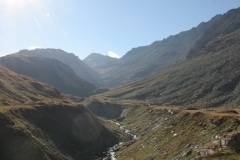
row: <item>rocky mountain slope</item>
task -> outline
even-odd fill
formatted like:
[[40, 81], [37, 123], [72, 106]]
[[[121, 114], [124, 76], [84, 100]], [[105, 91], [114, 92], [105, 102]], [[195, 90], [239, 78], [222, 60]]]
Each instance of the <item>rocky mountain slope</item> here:
[[1, 99], [0, 110], [0, 145], [1, 149], [0, 154], [0, 159], [19, 160], [30, 160], [34, 159], [39, 160], [63, 160], [86, 159], [97, 159], [104, 156], [103, 152], [118, 141], [117, 135], [105, 127], [102, 122], [86, 109], [83, 106], [77, 105], [64, 95], [52, 87], [25, 76], [17, 74], [1, 66], [0, 67], [0, 95]]
[[59, 61], [54, 59], [44, 58], [36, 56], [29, 55], [18, 53], [14, 54], [13, 54], [5, 56], [0, 58], [0, 64], [1, 64], [10, 69], [20, 74], [26, 75], [34, 78], [45, 83], [55, 86], [58, 90], [63, 92], [69, 94], [77, 96], [87, 96], [96, 93], [98, 88], [92, 84], [83, 79], [82, 79], [76, 75], [70, 67]]
[[[149, 45], [140, 47], [134, 48], [128, 52], [120, 59], [113, 63], [111, 62], [105, 66], [97, 62], [98, 58], [91, 58], [93, 62], [89, 63], [89, 65], [98, 71], [102, 76], [107, 86], [114, 87], [134, 81], [141, 78], [145, 77], [162, 70], [170, 66], [181, 62], [186, 59], [188, 53], [199, 39], [201, 38], [205, 31], [221, 17], [221, 15], [218, 15], [210, 20], [209, 22], [204, 22], [195, 27], [191, 29], [169, 37], [160, 41], [156, 41]], [[83, 60], [87, 63], [87, 59]], [[96, 61], [93, 60], [96, 59]]]
[[33, 50], [22, 50], [17, 53], [28, 55], [46, 58], [54, 59], [59, 61], [71, 67], [71, 68], [75, 73], [76, 75], [85, 80], [95, 85], [100, 86], [104, 86], [103, 81], [99, 74], [94, 70], [87, 65], [82, 61], [75, 55], [72, 53], [68, 53], [60, 49], [37, 49]]
[[128, 159], [143, 160], [152, 159], [156, 160], [169, 159], [179, 159], [190, 160], [194, 159], [198, 160], [227, 159], [238, 160], [240, 151], [240, 132], [239, 128], [240, 124], [239, 119], [239, 108], [232, 109], [226, 108], [221, 108], [209, 110], [203, 109], [199, 110], [193, 109], [182, 109], [170, 107], [164, 107], [154, 106], [150, 107], [144, 106], [132, 106], [135, 108], [130, 107], [129, 111], [125, 113], [125, 118], [118, 122], [132, 130], [137, 135], [137, 139], [123, 143], [116, 148], [116, 158], [120, 160]]
[[[222, 30], [219, 33], [204, 41], [204, 36], [198, 41], [196, 46], [189, 53], [188, 58], [184, 61], [169, 68], [164, 71], [154, 75], [146, 79], [132, 83], [121, 88], [112, 91], [106, 94], [106, 96], [121, 99], [131, 99], [147, 101], [151, 103], [163, 105], [179, 105], [203, 107], [212, 107], [229, 104], [234, 105], [239, 105], [240, 103], [239, 95], [240, 91], [240, 58], [239, 54], [240, 38], [240, 26], [234, 28], [229, 31], [227, 26], [224, 30], [225, 23], [228, 19], [228, 23], [233, 24], [240, 22], [239, 8], [228, 12], [219, 19], [206, 33], [207, 34], [211, 31]], [[202, 48], [198, 48], [200, 43], [201, 43]], [[192, 52], [197, 49], [197, 54]]]
[[[215, 49], [214, 46], [215, 45], [218, 45], [218, 47], [222, 45], [224, 46], [228, 45], [229, 47], [231, 46], [231, 42], [229, 41], [221, 41], [219, 44], [216, 40], [214, 45], [211, 46], [213, 48], [209, 48], [209, 43], [215, 39], [224, 39], [224, 35], [225, 36], [228, 34], [232, 33], [240, 28], [240, 8], [236, 8], [229, 11], [221, 16], [219, 15], [217, 19], [215, 21], [204, 33], [202, 37], [201, 37], [190, 51], [188, 57], [192, 57], [197, 56], [202, 54], [211, 53], [212, 50], [210, 49]], [[224, 42], [225, 44], [226, 42], [228, 43], [223, 45]], [[205, 48], [203, 51], [202, 48]], [[234, 41], [234, 39], [231, 40]]]

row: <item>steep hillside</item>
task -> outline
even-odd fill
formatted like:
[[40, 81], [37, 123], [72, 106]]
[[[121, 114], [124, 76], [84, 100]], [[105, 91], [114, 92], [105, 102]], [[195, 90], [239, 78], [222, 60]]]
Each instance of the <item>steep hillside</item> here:
[[[122, 99], [131, 99], [149, 101], [149, 103], [169, 105], [182, 105], [202, 107], [212, 107], [229, 104], [232, 105], [239, 105], [240, 101], [239, 97], [240, 91], [240, 57], [239, 53], [240, 47], [240, 25], [239, 28], [220, 36], [212, 37], [211, 41], [207, 41], [203, 48], [199, 49], [196, 57], [189, 58], [185, 61], [170, 68], [164, 71], [154, 75], [147, 79], [142, 80], [112, 91], [106, 94], [106, 96]], [[222, 24], [226, 21], [225, 17], [231, 17], [232, 11], [230, 11], [224, 16]]]
[[1, 64], [10, 69], [18, 73], [32, 77], [38, 80], [43, 82], [54, 86], [59, 90], [65, 93], [78, 96], [87, 96], [93, 94], [97, 91], [97, 87], [87, 81], [80, 78], [74, 73], [70, 67], [57, 60], [39, 57], [28, 55], [17, 53], [18, 54], [13, 54], [6, 56], [0, 58], [0, 64]]
[[[124, 56], [115, 63], [111, 63], [105, 66], [101, 65], [100, 67], [92, 65], [92, 67], [98, 71], [102, 76], [107, 86], [114, 87], [122, 85], [150, 75], [157, 71], [162, 70], [170, 66], [183, 61], [186, 57], [189, 51], [194, 45], [199, 38], [201, 38], [203, 34], [220, 16], [217, 16], [208, 22], [199, 24], [198, 26], [187, 31], [185, 31], [173, 36], [171, 36], [161, 41], [157, 41], [152, 43], [151, 45], [134, 48], [131, 50]], [[92, 64], [99, 64], [96, 62], [92, 62]]]
[[118, 141], [115, 135], [114, 135], [100, 123], [98, 119], [94, 117], [91, 113], [82, 106], [78, 106], [59, 104], [48, 104], [31, 107], [17, 106], [9, 107], [0, 112], [0, 127], [1, 131], [0, 144], [1, 149], [0, 154], [0, 159], [23, 160], [30, 160], [34, 159], [41, 160], [61, 160], [88, 159], [90, 160], [99, 158], [104, 156], [103, 152]]
[[104, 126], [102, 122], [98, 119], [83, 106], [77, 105], [64, 95], [52, 87], [25, 76], [16, 73], [4, 67], [0, 66], [0, 131], [1, 129], [0, 136], [0, 159], [17, 160], [34, 160], [53, 160], [96, 159], [100, 159], [105, 156], [104, 151], [118, 141], [118, 136]]
[[60, 49], [37, 49], [33, 50], [22, 50], [17, 53], [21, 53], [20, 54], [32, 55], [40, 57], [54, 59], [58, 60], [67, 65], [71, 67], [71, 68], [75, 73], [75, 74], [81, 78], [86, 80], [89, 82], [98, 86], [104, 86], [103, 81], [99, 74], [87, 65], [76, 56], [72, 53], [68, 53]]
[[[218, 47], [223, 44], [218, 42], [219, 41], [215, 41], [215, 44], [211, 46], [211, 48], [209, 48], [209, 43], [213, 40], [218, 38], [220, 39], [226, 35], [235, 31], [239, 29], [240, 27], [240, 8], [236, 8], [238, 9], [233, 9], [226, 13], [221, 16], [216, 16], [219, 18], [216, 18], [215, 22], [205, 31], [202, 37], [201, 37], [190, 51], [188, 55], [189, 58], [203, 54], [210, 53], [211, 53], [211, 51], [215, 49], [215, 46], [214, 45], [218, 45]], [[222, 46], [231, 45], [231, 42], [227, 41], [228, 44], [225, 44]], [[202, 48], [205, 48], [203, 51]], [[208, 44], [208, 48], [207, 46]]]
[[36, 102], [47, 101], [54, 101], [55, 99], [59, 100], [60, 99], [64, 101], [68, 100], [68, 98], [54, 88], [50, 86], [25, 76], [21, 76], [18, 74], [0, 65], [0, 105], [8, 105], [19, 104]]

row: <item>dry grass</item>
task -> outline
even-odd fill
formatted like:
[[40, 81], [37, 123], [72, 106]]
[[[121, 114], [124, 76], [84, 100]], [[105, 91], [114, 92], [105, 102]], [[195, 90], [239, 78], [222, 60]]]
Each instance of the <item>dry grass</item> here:
[[[122, 123], [130, 128], [143, 128], [134, 131], [138, 131], [139, 139], [133, 143], [119, 149], [117, 152], [118, 159], [133, 159], [137, 160], [158, 159], [184, 159], [189, 160], [197, 157], [200, 159], [208, 159], [211, 157], [216, 159], [227, 158], [237, 159], [240, 155], [229, 148], [222, 148], [219, 150], [218, 145], [213, 142], [218, 140], [218, 136], [224, 135], [226, 133], [237, 131], [240, 129], [239, 124], [240, 115], [230, 112], [222, 113], [223, 108], [213, 110], [205, 109], [191, 110], [167, 107], [156, 106], [158, 107], [152, 107], [150, 112], [148, 107], [145, 111], [145, 115], [139, 113], [142, 110], [136, 109], [134, 114], [131, 114], [124, 119]], [[217, 149], [215, 153], [209, 157], [199, 157], [198, 153], [200, 149], [205, 147]], [[189, 155], [185, 156], [185, 155], [189, 150]], [[240, 110], [235, 108], [234, 110], [238, 111]], [[134, 120], [138, 118], [138, 122]]]

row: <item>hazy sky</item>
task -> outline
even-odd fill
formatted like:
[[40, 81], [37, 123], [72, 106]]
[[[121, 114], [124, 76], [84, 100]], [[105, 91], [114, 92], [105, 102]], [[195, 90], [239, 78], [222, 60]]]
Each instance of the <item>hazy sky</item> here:
[[154, 41], [159, 40], [178, 33], [196, 26], [201, 22], [210, 20], [214, 15], [224, 13], [230, 9], [240, 7], [240, 0], [0, 0], [0, 56], [15, 52], [21, 49], [30, 49], [38, 47], [45, 48], [59, 48], [77, 55], [81, 60], [91, 53], [100, 53], [104, 55], [116, 53], [121, 56], [127, 53], [131, 48], [150, 44]]

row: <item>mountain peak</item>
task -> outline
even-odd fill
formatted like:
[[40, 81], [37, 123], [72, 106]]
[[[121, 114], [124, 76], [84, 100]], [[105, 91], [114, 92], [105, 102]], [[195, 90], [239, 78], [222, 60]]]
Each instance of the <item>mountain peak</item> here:
[[103, 86], [104, 84], [102, 79], [98, 73], [93, 69], [87, 65], [82, 61], [75, 55], [73, 53], [69, 53], [63, 50], [59, 49], [54, 49], [46, 48], [48, 49], [44, 49], [26, 50], [22, 50], [17, 53], [20, 54], [21, 54], [34, 56], [48, 58], [57, 60], [69, 66], [70, 66], [77, 76], [95, 85], [99, 86]]
[[114, 64], [115, 64], [120, 60], [116, 58], [113, 58], [107, 55], [103, 55], [98, 53], [91, 53], [90, 55], [86, 57], [83, 61], [88, 65], [97, 71], [99, 71], [99, 68], [107, 67], [107, 68]]

